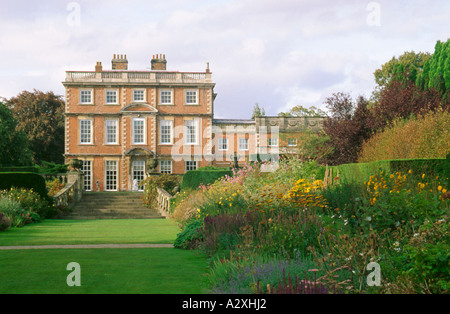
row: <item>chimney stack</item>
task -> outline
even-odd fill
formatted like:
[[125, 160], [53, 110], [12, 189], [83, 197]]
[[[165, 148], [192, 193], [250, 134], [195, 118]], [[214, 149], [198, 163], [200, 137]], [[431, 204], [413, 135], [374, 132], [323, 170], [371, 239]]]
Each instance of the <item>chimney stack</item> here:
[[154, 71], [165, 71], [166, 69], [167, 62], [165, 56], [165, 54], [158, 54], [157, 53], [156, 58], [154, 54], [153, 57], [151, 61], [151, 70]]
[[113, 56], [112, 63], [112, 70], [128, 70], [128, 61], [126, 57], [126, 53], [125, 55], [114, 54]]
[[101, 62], [97, 62], [96, 66], [95, 67], [95, 72], [102, 72], [102, 64]]

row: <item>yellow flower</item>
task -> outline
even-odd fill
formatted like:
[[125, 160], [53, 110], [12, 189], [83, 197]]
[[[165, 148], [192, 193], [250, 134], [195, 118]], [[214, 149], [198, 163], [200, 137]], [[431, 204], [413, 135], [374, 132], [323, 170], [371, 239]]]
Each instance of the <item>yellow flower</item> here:
[[422, 179], [426, 178], [425, 177], [425, 174], [422, 174]]
[[442, 191], [442, 186], [438, 186], [438, 188], [437, 188], [439, 192]]
[[412, 172], [411, 168], [408, 172], [408, 174], [411, 174]]

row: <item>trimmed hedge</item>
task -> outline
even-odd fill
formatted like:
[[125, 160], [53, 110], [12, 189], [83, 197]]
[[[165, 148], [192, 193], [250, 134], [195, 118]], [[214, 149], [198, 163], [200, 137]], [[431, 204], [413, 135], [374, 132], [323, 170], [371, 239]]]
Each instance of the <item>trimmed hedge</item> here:
[[413, 159], [391, 160], [385, 160], [366, 163], [355, 163], [329, 167], [333, 170], [332, 176], [334, 178], [337, 174], [337, 170], [339, 170], [339, 182], [344, 184], [355, 183], [362, 183], [369, 180], [369, 177], [381, 170], [389, 173], [402, 172], [406, 172], [411, 169], [415, 174], [424, 173], [429, 176], [438, 176], [448, 182], [448, 178], [450, 177], [450, 153], [446, 159]]
[[26, 166], [24, 167], [0, 167], [0, 173], [21, 172], [19, 173], [38, 173], [39, 171], [38, 167], [36, 166]]
[[13, 172], [9, 173], [0, 173], [0, 190], [8, 190], [13, 187], [18, 188], [33, 189], [33, 191], [37, 193], [45, 200], [52, 202], [52, 198], [48, 196], [46, 186], [45, 179], [41, 175], [34, 173], [24, 173]]
[[228, 168], [210, 167], [204, 167], [196, 170], [189, 171], [184, 174], [181, 189], [182, 190], [196, 189], [202, 184], [206, 185], [214, 183], [217, 180], [225, 176], [226, 175], [231, 176], [233, 175], [232, 171]]

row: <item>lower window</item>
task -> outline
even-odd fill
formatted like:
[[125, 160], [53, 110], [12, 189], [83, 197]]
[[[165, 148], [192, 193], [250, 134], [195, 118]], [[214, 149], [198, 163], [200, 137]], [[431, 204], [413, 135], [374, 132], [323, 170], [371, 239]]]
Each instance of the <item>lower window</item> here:
[[87, 191], [92, 191], [92, 162], [87, 160], [84, 160], [83, 163], [81, 170], [84, 175], [84, 190]]
[[186, 161], [185, 168], [186, 171], [195, 170], [197, 170], [197, 161]]
[[116, 161], [106, 161], [105, 164], [105, 173], [106, 181], [105, 190], [108, 191], [117, 191], [118, 170], [118, 162]]
[[172, 172], [172, 161], [170, 160], [161, 160], [160, 163], [160, 173], [164, 173], [171, 174]]

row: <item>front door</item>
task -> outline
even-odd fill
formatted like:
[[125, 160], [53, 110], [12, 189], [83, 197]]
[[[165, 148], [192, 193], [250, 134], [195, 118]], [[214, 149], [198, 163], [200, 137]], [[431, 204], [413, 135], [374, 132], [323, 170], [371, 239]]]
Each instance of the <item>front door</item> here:
[[143, 160], [134, 160], [132, 166], [132, 174], [133, 186], [133, 190], [136, 190], [143, 191], [143, 187], [139, 184], [145, 179], [145, 161]]

